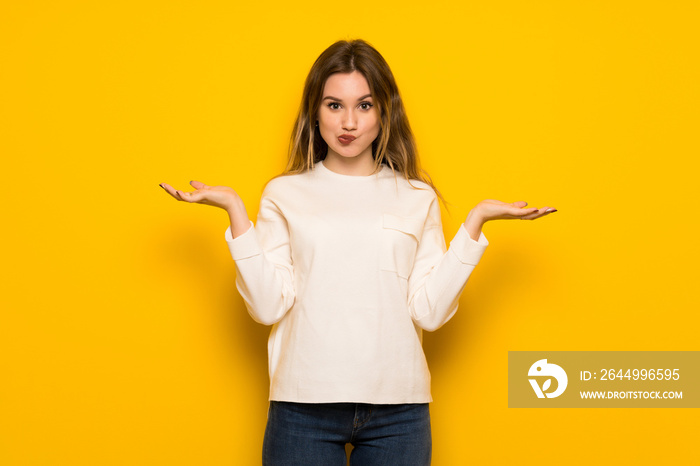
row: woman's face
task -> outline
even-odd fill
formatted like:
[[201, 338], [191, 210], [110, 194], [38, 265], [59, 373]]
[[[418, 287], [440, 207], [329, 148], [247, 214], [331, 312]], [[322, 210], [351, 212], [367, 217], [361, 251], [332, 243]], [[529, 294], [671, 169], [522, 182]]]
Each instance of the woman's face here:
[[378, 111], [374, 105], [366, 78], [358, 70], [350, 73], [336, 73], [329, 76], [324, 86], [321, 105], [318, 114], [318, 123], [321, 136], [328, 146], [328, 152], [327, 159], [341, 158], [348, 163], [352, 157], [357, 162], [364, 164], [369, 162], [373, 164], [372, 151], [372, 143], [378, 136], [380, 127]]

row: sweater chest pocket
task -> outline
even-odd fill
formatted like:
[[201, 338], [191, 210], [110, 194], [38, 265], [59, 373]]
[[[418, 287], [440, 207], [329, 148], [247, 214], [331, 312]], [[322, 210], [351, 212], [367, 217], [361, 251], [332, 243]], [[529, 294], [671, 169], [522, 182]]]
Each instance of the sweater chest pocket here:
[[380, 266], [381, 270], [391, 271], [403, 278], [408, 279], [413, 267], [418, 245], [421, 237], [425, 219], [397, 216], [392, 214], [384, 213], [382, 221], [382, 240], [380, 256]]

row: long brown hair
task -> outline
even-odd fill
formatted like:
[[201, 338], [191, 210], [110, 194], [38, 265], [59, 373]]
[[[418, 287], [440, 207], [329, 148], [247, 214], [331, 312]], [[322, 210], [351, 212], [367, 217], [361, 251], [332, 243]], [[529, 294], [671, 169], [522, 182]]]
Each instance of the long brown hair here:
[[348, 73], [359, 71], [367, 80], [372, 97], [380, 113], [380, 131], [372, 146], [372, 153], [375, 164], [375, 171], [379, 170], [382, 164], [389, 166], [394, 174], [398, 171], [408, 180], [418, 180], [430, 185], [444, 203], [443, 197], [435, 187], [429, 175], [420, 166], [415, 140], [393, 75], [386, 61], [377, 50], [364, 40], [357, 39], [350, 41], [342, 40], [336, 42], [326, 49], [315, 61], [306, 79], [301, 103], [290, 140], [288, 164], [283, 175], [300, 173], [312, 169], [315, 163], [326, 158], [328, 147], [315, 124], [322, 99], [323, 88], [329, 76], [335, 73]]

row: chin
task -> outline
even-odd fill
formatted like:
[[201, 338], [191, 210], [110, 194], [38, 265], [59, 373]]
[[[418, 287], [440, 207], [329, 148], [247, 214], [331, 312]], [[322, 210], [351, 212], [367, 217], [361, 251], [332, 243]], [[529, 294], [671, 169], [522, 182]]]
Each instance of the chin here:
[[364, 150], [359, 151], [355, 150], [349, 150], [346, 148], [341, 148], [332, 148], [334, 152], [335, 152], [343, 158], [348, 159], [354, 158], [360, 156], [363, 152], [364, 154]]

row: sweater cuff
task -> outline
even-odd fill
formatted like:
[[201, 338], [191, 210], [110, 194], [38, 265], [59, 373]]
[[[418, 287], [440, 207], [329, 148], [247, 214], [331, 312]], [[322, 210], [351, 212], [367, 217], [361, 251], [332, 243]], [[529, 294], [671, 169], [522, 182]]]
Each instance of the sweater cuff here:
[[225, 239], [232, 257], [234, 261], [248, 258], [262, 253], [262, 250], [258, 242], [257, 235], [252, 221], [249, 221], [251, 225], [247, 231], [234, 239], [232, 236], [230, 225], [225, 232]]
[[476, 265], [479, 261], [489, 243], [482, 232], [479, 237], [478, 241], [474, 241], [470, 236], [466, 229], [466, 227], [462, 224], [450, 244], [449, 250], [453, 252], [460, 262], [472, 265]]

